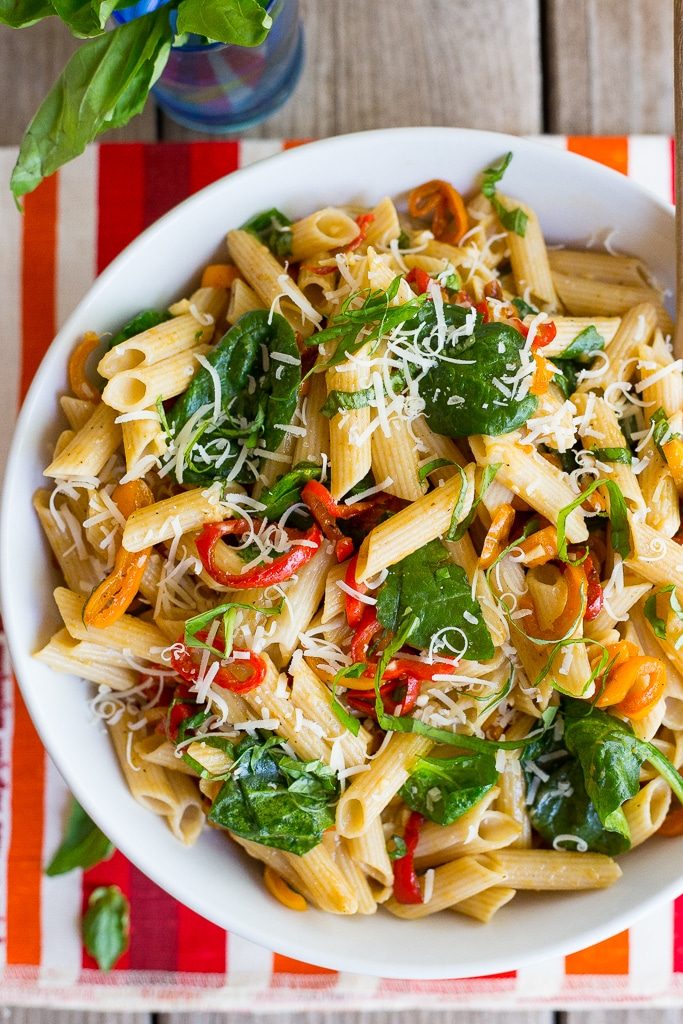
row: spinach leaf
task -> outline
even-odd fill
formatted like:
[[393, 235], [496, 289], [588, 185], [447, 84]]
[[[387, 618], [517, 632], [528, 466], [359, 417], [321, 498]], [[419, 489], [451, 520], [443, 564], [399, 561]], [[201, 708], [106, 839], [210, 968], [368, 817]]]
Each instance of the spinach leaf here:
[[275, 255], [281, 259], [291, 254], [292, 240], [292, 232], [288, 229], [292, 222], [288, 217], [275, 207], [254, 216], [248, 220], [242, 225], [242, 229], [252, 234]]
[[540, 311], [531, 305], [522, 298], [518, 297], [512, 298], [512, 303], [515, 307], [520, 318], [523, 319], [529, 315], [537, 315]]
[[513, 157], [512, 152], [508, 152], [502, 160], [499, 165], [487, 168], [482, 175], [482, 184], [481, 191], [488, 198], [497, 214], [501, 223], [506, 229], [524, 237], [528, 220], [527, 214], [518, 207], [510, 210], [505, 208], [496, 194], [496, 186], [502, 180], [503, 176]]
[[106, 23], [112, 12], [117, 7], [117, 0], [52, 0], [52, 5], [56, 13], [69, 28], [73, 34], [79, 37], [88, 37], [98, 35], [104, 30]]
[[331, 418], [341, 412], [368, 407], [374, 395], [374, 388], [368, 388], [353, 392], [334, 390], [330, 391], [320, 411], [326, 418]]
[[576, 390], [578, 382], [579, 365], [569, 360], [563, 360], [553, 357], [552, 361], [555, 368], [555, 372], [552, 378], [552, 383], [558, 387], [563, 397], [567, 400]]
[[280, 740], [272, 737], [264, 741], [256, 736], [243, 739], [235, 750], [236, 761], [230, 776], [224, 783], [214, 801], [208, 817], [209, 821], [257, 843], [299, 855], [304, 854], [319, 844], [325, 831], [334, 824], [334, 807], [339, 795], [339, 783], [333, 770], [319, 761], [304, 762], [287, 755]]
[[62, 842], [46, 868], [46, 874], [51, 877], [65, 873], [77, 868], [86, 869], [110, 858], [115, 851], [113, 845], [75, 800], [73, 799]]
[[121, 327], [108, 341], [108, 349], [111, 349], [120, 343], [171, 319], [172, 315], [166, 310], [161, 311], [153, 309], [141, 311]]
[[320, 479], [322, 471], [320, 464], [308, 462], [300, 462], [292, 470], [280, 477], [271, 487], [263, 489], [258, 500], [265, 507], [257, 513], [271, 520], [277, 520], [293, 505], [301, 502], [301, 491], [307, 482]]
[[55, 14], [55, 10], [49, 0], [0, 0], [0, 24], [4, 24], [12, 28], [18, 28], [27, 27], [47, 17]]
[[272, 24], [272, 19], [265, 9], [264, 5], [256, 0], [182, 0], [178, 8], [177, 28], [180, 33], [193, 33], [216, 41], [243, 46], [256, 46], [264, 41]]
[[[583, 840], [591, 851], [614, 856], [630, 848], [630, 840], [620, 833], [607, 830], [603, 825], [595, 806], [586, 792], [582, 767], [578, 759], [566, 749], [564, 740], [554, 736], [554, 730], [550, 730], [524, 749], [521, 759], [528, 791], [534, 797], [528, 805], [528, 813], [534, 829], [550, 844], [559, 836], [575, 836]], [[548, 779], [539, 779], [538, 769], [547, 775]]]
[[590, 453], [598, 460], [606, 463], [631, 464], [633, 460], [633, 456], [630, 450], [624, 447], [606, 447], [604, 448], [596, 448], [590, 449]]
[[494, 755], [480, 753], [450, 758], [420, 757], [408, 780], [398, 793], [409, 808], [442, 825], [450, 825], [477, 804], [496, 783], [498, 779]]
[[445, 631], [434, 643], [434, 652], [449, 654], [465, 646], [464, 656], [471, 660], [486, 660], [494, 656], [494, 647], [479, 604], [471, 595], [471, 586], [463, 569], [452, 562], [440, 541], [435, 540], [388, 568], [387, 577], [378, 594], [376, 609], [378, 619], [385, 628], [395, 632], [409, 611], [417, 618], [410, 637], [411, 646], [429, 648], [436, 634]]
[[582, 363], [589, 363], [598, 351], [604, 350], [604, 339], [593, 325], [589, 325], [581, 331], [563, 351], [558, 358], [575, 361]]
[[[226, 478], [245, 448], [254, 450], [260, 442], [270, 452], [278, 447], [295, 412], [301, 376], [301, 364], [293, 331], [285, 319], [274, 313], [269, 324], [269, 311], [255, 310], [243, 315], [206, 357], [217, 373], [221, 384], [220, 404], [221, 414], [214, 418], [215, 389], [212, 374], [202, 365], [183, 394], [173, 406], [168, 417], [169, 427], [176, 440], [185, 423], [205, 406], [205, 412], [194, 425], [194, 432], [183, 453], [182, 482], [203, 483]], [[245, 461], [235, 478], [240, 482], [253, 481], [253, 470]], [[286, 361], [277, 360], [278, 353], [285, 356]]]
[[109, 971], [127, 948], [129, 936], [129, 905], [126, 898], [117, 886], [97, 887], [90, 895], [86, 912], [83, 918], [82, 929], [84, 946], [88, 952], [97, 962], [101, 970]]
[[[509, 432], [524, 424], [536, 411], [539, 399], [528, 393], [524, 394], [528, 381], [510, 385], [505, 382], [514, 377], [522, 365], [520, 354], [524, 345], [524, 338], [513, 326], [500, 323], [482, 323], [479, 317], [472, 333], [458, 336], [458, 331], [465, 331], [469, 311], [458, 305], [444, 304], [443, 310], [447, 328], [454, 328], [442, 351], [419, 381], [419, 392], [425, 403], [425, 413], [432, 431], [455, 438], [478, 434], [497, 435]], [[425, 328], [420, 340], [435, 336], [436, 328], [436, 313], [430, 303], [406, 326], [406, 330], [417, 329], [422, 323]]]
[[81, 45], [72, 57], [29, 125], [23, 139], [10, 182], [15, 199], [34, 190], [42, 180], [85, 149], [86, 145], [104, 131], [121, 126], [142, 110], [151, 87], [161, 74], [168, 59], [173, 35], [167, 9], [163, 8], [138, 18]]

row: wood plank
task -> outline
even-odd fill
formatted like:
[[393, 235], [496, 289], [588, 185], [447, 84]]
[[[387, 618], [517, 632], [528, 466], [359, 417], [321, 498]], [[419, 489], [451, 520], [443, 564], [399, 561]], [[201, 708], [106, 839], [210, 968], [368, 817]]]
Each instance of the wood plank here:
[[[541, 81], [538, 0], [478, 0], [474, 17], [471, 0], [340, 0], [301, 0], [306, 36], [306, 64], [297, 91], [284, 108], [245, 135], [263, 138], [324, 136], [373, 128], [417, 124], [460, 125], [521, 133], [541, 131]], [[175, 139], [206, 138], [164, 120], [163, 138]], [[501, 53], [515, 54], [515, 60], [501, 62]]]
[[[395, 1011], [370, 1010], [358, 1012], [345, 1012], [341, 1009], [336, 1012], [279, 1012], [275, 1014], [250, 1014], [248, 1018], [249, 1024], [324, 1024], [453, 1024], [460, 1015], [450, 1011], [415, 1010]], [[474, 1012], [466, 1011], [463, 1019], [469, 1024], [553, 1024], [553, 1011], [521, 1012]], [[160, 1014], [156, 1015], [157, 1024], [244, 1024], [245, 1018], [242, 1013], [227, 1013], [200, 1014], [192, 1013]], [[48, 1024], [36, 1021], [30, 1024]]]
[[665, 0], [557, 0], [547, 0], [545, 28], [547, 117], [546, 130], [559, 133], [583, 134], [670, 133], [673, 127], [672, 3]]
[[[0, 93], [11, 100], [4, 104], [0, 125], [0, 145], [18, 144], [27, 125], [79, 43], [56, 18], [49, 18], [27, 29], [15, 30], [0, 26]], [[128, 125], [104, 136], [108, 141], [132, 140], [151, 141], [156, 138], [156, 113], [153, 103], [148, 103], [145, 111]]]
[[90, 1012], [92, 1011], [40, 1009], [28, 1008], [10, 1008], [0, 1010], [0, 1018], [4, 1024], [152, 1024], [152, 1015], [146, 1013]]
[[605, 1024], [606, 1019], [616, 1024], [680, 1024], [683, 1020], [683, 1009], [644, 1009], [631, 1010], [624, 1009], [609, 1011], [602, 1010], [584, 1011], [571, 1011], [559, 1014], [560, 1020], [559, 1024]]

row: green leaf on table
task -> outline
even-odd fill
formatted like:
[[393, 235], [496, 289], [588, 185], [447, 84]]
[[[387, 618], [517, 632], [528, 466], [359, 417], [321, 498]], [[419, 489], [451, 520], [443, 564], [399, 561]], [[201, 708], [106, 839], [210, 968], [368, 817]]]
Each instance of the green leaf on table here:
[[55, 14], [55, 9], [48, 0], [0, 0], [0, 24], [4, 24], [12, 28], [20, 28], [27, 27], [45, 18]]
[[117, 0], [52, 0], [52, 4], [56, 13], [68, 27], [75, 36], [82, 37], [96, 36], [103, 32], [108, 19], [117, 5]]
[[429, 757], [420, 757], [399, 794], [408, 807], [441, 825], [449, 825], [473, 808], [497, 782], [498, 775], [493, 754], [476, 753], [451, 758]]
[[[231, 477], [242, 483], [254, 482], [254, 471], [244, 454], [262, 445], [266, 451], [275, 451], [285, 436], [285, 428], [291, 421], [296, 408], [301, 377], [301, 363], [293, 331], [285, 319], [266, 310], [255, 310], [244, 314], [240, 319], [207, 354], [206, 358], [218, 376], [221, 392], [217, 397], [214, 377], [205, 366], [201, 366], [185, 391], [174, 404], [168, 416], [169, 426], [177, 443], [182, 428], [192, 419], [192, 434], [184, 443], [182, 478], [177, 482], [208, 483], [218, 479], [226, 479], [240, 460], [238, 472]], [[217, 400], [220, 407], [219, 417], [213, 409]]]
[[478, 602], [472, 598], [471, 586], [463, 569], [453, 563], [440, 540], [434, 540], [390, 567], [386, 579], [378, 593], [376, 610], [378, 619], [385, 628], [395, 633], [409, 611], [416, 618], [408, 643], [418, 648], [430, 648], [433, 644], [433, 653], [451, 654], [460, 650], [468, 660], [487, 660], [494, 656], [493, 643]]
[[97, 887], [91, 894], [82, 923], [83, 942], [88, 953], [95, 959], [102, 970], [109, 971], [126, 950], [129, 937], [129, 905], [126, 898], [117, 886]]
[[208, 816], [209, 821], [253, 842], [299, 855], [304, 854], [319, 844], [325, 831], [334, 825], [334, 808], [339, 795], [339, 783], [335, 772], [321, 761], [304, 761], [288, 756], [279, 738], [272, 736], [264, 741], [258, 735], [244, 738], [235, 749], [235, 764], [216, 797]]
[[114, 846], [76, 801], [73, 801], [61, 844], [53, 856], [46, 869], [46, 875], [53, 876], [62, 874], [77, 868], [86, 869], [110, 858], [115, 851]]
[[168, 59], [172, 37], [167, 9], [162, 9], [122, 25], [79, 46], [29, 125], [21, 144], [19, 156], [11, 177], [11, 189], [16, 199], [34, 190], [41, 181], [84, 150], [102, 132], [125, 124], [144, 107], [150, 88], [161, 74]]
[[264, 41], [272, 24], [272, 19], [258, 0], [181, 0], [178, 9], [177, 29], [179, 33], [193, 33], [213, 40], [235, 45], [251, 47], [256, 46]]

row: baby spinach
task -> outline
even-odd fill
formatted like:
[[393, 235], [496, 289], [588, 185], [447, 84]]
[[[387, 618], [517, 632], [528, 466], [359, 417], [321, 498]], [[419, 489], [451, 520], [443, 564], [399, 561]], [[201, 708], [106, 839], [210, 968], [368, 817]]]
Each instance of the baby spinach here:
[[[521, 352], [524, 346], [524, 337], [511, 325], [499, 323], [483, 323], [479, 317], [472, 333], [458, 336], [457, 332], [448, 332], [448, 328], [464, 329], [468, 310], [458, 305], [444, 304], [443, 311], [447, 326], [446, 344], [419, 382], [419, 394], [425, 402], [425, 414], [432, 429], [438, 433], [455, 438], [479, 434], [496, 435], [507, 433], [524, 424], [537, 411], [538, 399], [527, 391], [525, 382], [509, 383], [522, 367]], [[405, 326], [408, 331], [424, 324], [422, 337], [433, 337], [436, 330], [436, 312], [430, 304]]]
[[[266, 310], [255, 310], [243, 315], [206, 357], [217, 373], [221, 387], [220, 401], [221, 415], [215, 420], [213, 408], [208, 408], [195, 427], [195, 431], [184, 452], [183, 482], [206, 483], [227, 477], [244, 448], [253, 449], [260, 443], [269, 451], [277, 449], [295, 412], [301, 376], [301, 364], [293, 331], [285, 319], [277, 314], [270, 316]], [[176, 439], [185, 424], [202, 406], [213, 406], [215, 395], [214, 381], [209, 371], [202, 365], [186, 390], [173, 406], [168, 417], [169, 428]], [[254, 473], [246, 466], [235, 476], [239, 482], [251, 482]], [[287, 361], [277, 360], [277, 354], [285, 355]]]
[[[550, 844], [559, 836], [575, 836], [585, 841], [589, 850], [614, 856], [630, 848], [630, 840], [621, 833], [607, 830], [603, 825], [597, 810], [587, 793], [581, 764], [577, 758], [567, 750], [563, 738], [555, 738], [554, 730], [549, 730], [524, 749], [521, 760], [528, 791], [534, 797], [528, 805], [528, 813], [534, 829]], [[530, 765], [549, 777], [541, 780]]]
[[113, 845], [77, 802], [73, 799], [62, 842], [47, 867], [45, 872], [49, 876], [56, 876], [78, 868], [86, 869], [110, 858], [115, 851]]
[[378, 594], [376, 610], [378, 619], [385, 628], [395, 632], [409, 611], [416, 620], [410, 636], [410, 645], [421, 648], [429, 648], [436, 634], [443, 629], [447, 632], [434, 643], [434, 652], [450, 654], [453, 647], [459, 649], [466, 644], [464, 656], [471, 660], [487, 660], [494, 656], [494, 647], [479, 604], [471, 595], [471, 586], [463, 569], [453, 563], [439, 540], [434, 540], [389, 568], [387, 577]]
[[323, 470], [319, 464], [310, 462], [300, 462], [292, 470], [282, 476], [269, 488], [264, 488], [257, 500], [265, 507], [257, 513], [270, 520], [277, 520], [293, 505], [301, 502], [301, 491], [307, 482], [320, 479]]
[[516, 297], [512, 299], [512, 303], [515, 307], [520, 318], [523, 319], [529, 315], [537, 315], [540, 311], [520, 297]]
[[288, 217], [276, 208], [272, 208], [256, 215], [245, 222], [241, 228], [253, 235], [277, 257], [283, 258], [291, 254], [292, 240], [292, 232], [288, 229], [292, 222]]
[[168, 59], [173, 34], [167, 10], [163, 7], [87, 41], [76, 51], [32, 120], [22, 141], [18, 158], [11, 177], [11, 189], [16, 199], [32, 191], [42, 180], [85, 149], [86, 145], [103, 131], [122, 126], [143, 109], [149, 90], [162, 72]]
[[109, 971], [125, 951], [129, 940], [129, 904], [127, 899], [117, 886], [102, 886], [95, 889], [90, 895], [87, 909], [82, 920], [82, 932], [84, 945], [87, 951], [96, 961], [101, 970]]
[[122, 326], [118, 331], [114, 333], [108, 341], [108, 348], [111, 349], [120, 343], [171, 319], [171, 314], [165, 310], [161, 311], [154, 309], [142, 310]]
[[214, 801], [208, 817], [209, 821], [252, 841], [302, 856], [321, 842], [324, 832], [334, 825], [334, 807], [339, 795], [339, 783], [334, 771], [320, 761], [302, 761], [288, 755], [279, 739], [273, 736], [264, 741], [259, 736], [245, 737], [235, 749], [235, 763], [229, 777], [224, 782]]
[[477, 753], [450, 758], [421, 757], [417, 762], [408, 780], [398, 793], [409, 808], [442, 825], [450, 825], [477, 804], [496, 783], [498, 779], [494, 755], [485, 753]]
[[593, 325], [589, 325], [576, 335], [568, 347], [564, 349], [558, 358], [583, 363], [589, 363], [598, 351], [604, 350], [605, 344], [604, 339]]

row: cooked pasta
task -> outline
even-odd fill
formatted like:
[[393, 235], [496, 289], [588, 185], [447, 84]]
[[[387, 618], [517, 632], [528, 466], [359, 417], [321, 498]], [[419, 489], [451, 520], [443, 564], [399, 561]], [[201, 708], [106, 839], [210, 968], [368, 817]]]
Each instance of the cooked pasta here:
[[679, 510], [683, 489], [683, 371], [670, 352], [663, 294], [633, 256], [548, 246], [532, 206], [495, 191], [510, 158], [483, 173], [482, 190], [467, 201], [445, 181], [426, 182], [409, 193], [407, 214], [387, 196], [367, 210], [329, 205], [293, 220], [273, 208], [227, 233], [226, 287], [204, 287], [165, 310], [144, 310], [103, 342], [91, 402], [67, 393], [59, 399], [66, 421], [33, 504], [62, 577], [53, 594], [63, 625], [35, 654], [45, 665], [96, 684], [91, 710], [107, 724], [130, 793], [186, 843], [195, 842], [206, 820], [264, 866], [264, 884], [272, 897], [291, 909], [362, 915], [384, 910], [410, 920], [445, 911], [454, 929], [493, 919], [520, 892], [604, 888], [622, 874], [616, 858], [656, 836], [681, 833], [674, 800], [683, 795], [683, 551]]

